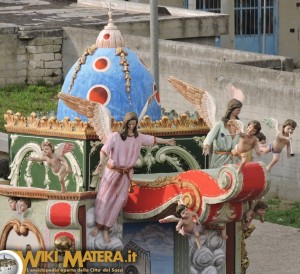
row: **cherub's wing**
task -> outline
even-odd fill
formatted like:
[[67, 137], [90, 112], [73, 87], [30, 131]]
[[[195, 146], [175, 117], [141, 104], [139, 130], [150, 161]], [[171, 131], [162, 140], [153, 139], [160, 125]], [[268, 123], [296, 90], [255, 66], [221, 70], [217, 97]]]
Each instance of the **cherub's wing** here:
[[234, 120], [233, 120], [239, 132], [244, 133], [244, 125], [240, 120], [236, 119]]
[[62, 149], [61, 156], [63, 156], [67, 153], [72, 151], [74, 148], [74, 144], [70, 143], [65, 143]]
[[159, 220], [160, 223], [166, 223], [173, 222], [177, 222], [181, 219], [173, 215], [170, 215], [164, 218]]
[[63, 156], [67, 153], [72, 151], [74, 149], [74, 145], [71, 143], [61, 143], [55, 146], [55, 154], [58, 156]]
[[275, 131], [275, 135], [276, 134], [280, 131], [279, 128], [279, 123], [277, 119], [270, 117], [269, 118], [265, 118], [263, 121], [267, 126]]
[[81, 98], [64, 93], [60, 92], [57, 97], [64, 101], [65, 104], [80, 114], [86, 116], [91, 124], [94, 128], [99, 138], [103, 143], [111, 132], [111, 113], [104, 105]]
[[215, 125], [216, 105], [214, 97], [208, 92], [199, 88], [197, 88], [176, 78], [172, 76], [168, 78], [168, 80], [178, 92], [182, 94], [186, 99], [195, 105], [198, 113], [199, 117], [203, 119], [208, 126], [210, 128], [211, 128]]

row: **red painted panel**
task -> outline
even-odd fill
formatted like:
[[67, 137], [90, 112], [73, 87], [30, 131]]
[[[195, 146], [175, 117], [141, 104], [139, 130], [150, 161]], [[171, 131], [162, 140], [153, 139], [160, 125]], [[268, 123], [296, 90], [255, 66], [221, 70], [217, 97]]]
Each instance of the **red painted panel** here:
[[71, 223], [71, 206], [69, 203], [63, 202], [58, 202], [51, 206], [50, 211], [50, 219], [51, 223], [57, 226], [62, 227], [68, 227]]

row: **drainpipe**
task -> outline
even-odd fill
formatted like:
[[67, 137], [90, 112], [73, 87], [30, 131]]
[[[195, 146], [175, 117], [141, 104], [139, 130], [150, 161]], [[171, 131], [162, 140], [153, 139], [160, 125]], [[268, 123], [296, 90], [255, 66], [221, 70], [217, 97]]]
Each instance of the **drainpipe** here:
[[150, 3], [150, 30], [151, 50], [151, 71], [154, 78], [156, 85], [158, 91], [159, 89], [159, 53], [158, 38], [158, 34], [159, 30], [158, 29], [158, 0], [151, 0]]

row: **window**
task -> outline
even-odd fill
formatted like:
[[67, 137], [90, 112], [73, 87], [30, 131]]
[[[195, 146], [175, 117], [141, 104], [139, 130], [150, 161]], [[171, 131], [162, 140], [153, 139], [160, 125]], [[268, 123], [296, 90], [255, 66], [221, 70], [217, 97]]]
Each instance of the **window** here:
[[[263, 7], [264, 1], [262, 0], [235, 0], [235, 35], [257, 35], [263, 33], [264, 23], [264, 5]], [[266, 0], [266, 34], [273, 34], [273, 0]]]
[[220, 13], [221, 11], [221, 0], [196, 0], [196, 9], [204, 10], [210, 12]]

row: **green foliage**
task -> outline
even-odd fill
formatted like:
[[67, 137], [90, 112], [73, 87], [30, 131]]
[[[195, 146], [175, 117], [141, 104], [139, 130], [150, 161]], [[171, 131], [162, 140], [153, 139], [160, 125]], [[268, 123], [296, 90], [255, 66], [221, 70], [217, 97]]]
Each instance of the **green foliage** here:
[[279, 199], [271, 199], [267, 201], [268, 207], [267, 211], [266, 212], [265, 220], [269, 222], [293, 227], [298, 228], [300, 228], [300, 203], [298, 202], [293, 202], [283, 201]]
[[47, 86], [42, 84], [40, 85], [9, 85], [0, 87], [0, 96], [1, 100], [0, 107], [0, 132], [6, 132], [4, 125], [6, 123], [3, 117], [6, 112], [10, 109], [14, 113], [20, 112], [25, 117], [29, 115], [33, 112], [37, 113], [39, 117], [40, 116], [55, 115], [57, 109], [57, 105], [58, 99], [54, 98], [61, 89], [61, 86]]

